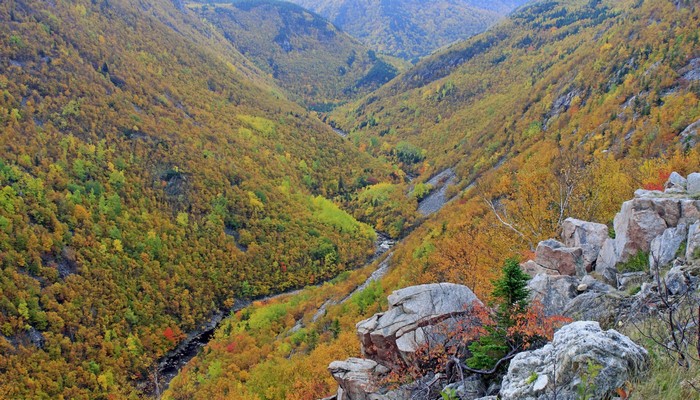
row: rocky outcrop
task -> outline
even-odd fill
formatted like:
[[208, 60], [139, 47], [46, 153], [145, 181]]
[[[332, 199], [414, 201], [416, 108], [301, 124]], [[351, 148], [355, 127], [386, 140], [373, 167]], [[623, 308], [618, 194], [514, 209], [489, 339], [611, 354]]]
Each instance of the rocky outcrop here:
[[690, 226], [688, 233], [688, 237], [685, 256], [687, 260], [696, 259], [698, 255], [698, 249], [700, 249], [700, 222], [696, 222]]
[[579, 247], [567, 247], [562, 243], [552, 239], [539, 242], [536, 251], [535, 263], [549, 270], [554, 270], [563, 275], [575, 276], [576, 275], [582, 276], [586, 274], [583, 255], [583, 250]]
[[687, 184], [687, 191], [690, 196], [695, 196], [700, 195], [700, 173], [692, 173], [688, 175]]
[[562, 225], [562, 235], [563, 243], [569, 247], [579, 247], [583, 250], [584, 266], [589, 273], [596, 260], [599, 252], [608, 236], [608, 227], [603, 224], [584, 221], [572, 218], [567, 218]]
[[687, 188], [687, 179], [681, 176], [681, 175], [674, 171], [670, 175], [667, 181], [664, 186], [665, 192], [670, 193], [684, 193]]
[[474, 303], [481, 303], [467, 286], [448, 283], [441, 283], [408, 287], [394, 292], [388, 297], [389, 309], [384, 313], [376, 314], [372, 317], [358, 323], [356, 327], [361, 343], [363, 356], [390, 367], [394, 366], [399, 360], [409, 361], [412, 354], [431, 336], [439, 335], [441, 330], [454, 322], [453, 318], [468, 313]]
[[[558, 400], [579, 399], [579, 388], [583, 385], [590, 398], [599, 399], [613, 395], [616, 388], [623, 387], [626, 382], [643, 374], [648, 368], [649, 358], [646, 350], [615, 330], [603, 331], [597, 322], [579, 321], [565, 326], [555, 333], [553, 341], [542, 348], [518, 354], [511, 362], [507, 374], [503, 380], [499, 398], [506, 400], [532, 400], [544, 398], [556, 390]], [[598, 374], [588, 370], [592, 366], [599, 369]]]
[[480, 398], [486, 394], [486, 388], [483, 381], [480, 376], [472, 375], [462, 381], [447, 385], [443, 390], [443, 393], [449, 393], [454, 395], [460, 400], [470, 400]]
[[652, 240], [650, 247], [649, 262], [653, 273], [657, 268], [669, 265], [675, 258], [680, 247], [687, 239], [688, 231], [686, 223], [681, 223], [676, 227], [666, 229], [663, 233]]
[[550, 269], [538, 264], [534, 260], [530, 260], [520, 265], [523, 271], [529, 275], [530, 277], [534, 277], [541, 274], [552, 275], [560, 275], [558, 271], [554, 269]]
[[330, 364], [328, 369], [331, 374], [338, 383], [340, 388], [336, 397], [337, 400], [370, 400], [370, 394], [376, 391], [380, 387], [379, 382], [389, 371], [389, 369], [371, 360], [356, 358], [350, 358], [345, 361], [335, 361]]
[[575, 277], [569, 276], [553, 276], [541, 274], [537, 276], [528, 282], [531, 300], [539, 301], [542, 304], [545, 315], [549, 316], [562, 314], [567, 304], [579, 294], [577, 289], [580, 282]]
[[[624, 203], [614, 220], [615, 238], [608, 237], [608, 226], [569, 218], [562, 225], [562, 243], [552, 239], [538, 243], [535, 259], [521, 264], [522, 269], [533, 277], [528, 286], [531, 292], [531, 299], [541, 301], [548, 316], [560, 314], [574, 318], [595, 320], [604, 323], [610, 323], [626, 316], [632, 303], [629, 299], [630, 294], [637, 293], [660, 269], [680, 260], [693, 260], [697, 255], [700, 259], [700, 201], [689, 195], [697, 183], [700, 192], [700, 174], [690, 174], [687, 180], [677, 173], [672, 173], [665, 185], [665, 191], [638, 190], [633, 199]], [[637, 272], [622, 272], [617, 269], [640, 252], [649, 252], [649, 270]], [[671, 294], [681, 293], [688, 288], [688, 276], [675, 269], [666, 276]], [[588, 276], [594, 266], [595, 273]]]
[[[620, 212], [615, 216], [614, 225], [616, 235], [615, 239], [607, 239], [603, 245], [596, 261], [596, 272], [610, 283], [614, 283], [617, 273], [616, 266], [627, 261], [639, 252], [650, 252], [650, 266], [654, 268], [667, 265], [676, 257], [676, 253], [686, 239], [686, 226], [696, 223], [700, 218], [700, 202], [693, 198], [696, 189], [700, 192], [700, 174], [690, 174], [687, 180], [673, 172], [665, 185], [665, 192], [642, 190], [636, 191], [634, 199], [624, 203]], [[692, 242], [689, 237], [688, 244]]]
[[617, 291], [604, 292], [594, 291], [588, 291], [576, 297], [565, 305], [561, 314], [575, 320], [582, 320], [595, 321], [603, 324], [607, 326], [613, 325], [621, 315], [620, 311], [627, 302], [623, 294]]
[[[611, 282], [616, 273], [615, 269], [616, 265], [627, 261], [641, 251], [648, 252], [652, 240], [666, 230], [668, 225], [662, 214], [666, 216], [672, 207], [667, 206], [669, 202], [664, 199], [637, 198], [623, 203], [621, 211], [614, 217], [615, 239], [607, 239], [602, 248], [596, 262], [596, 271]], [[677, 224], [678, 217], [676, 215], [675, 220]]]

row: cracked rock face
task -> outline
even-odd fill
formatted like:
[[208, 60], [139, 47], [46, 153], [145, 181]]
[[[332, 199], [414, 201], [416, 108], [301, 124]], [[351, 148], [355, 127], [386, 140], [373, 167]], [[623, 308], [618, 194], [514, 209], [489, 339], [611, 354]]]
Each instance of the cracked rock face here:
[[574, 275], [582, 276], [586, 274], [583, 256], [583, 250], [579, 247], [566, 247], [564, 244], [552, 239], [540, 242], [537, 246], [535, 262], [547, 269], [554, 270], [563, 275], [576, 276]]
[[329, 371], [338, 383], [341, 390], [339, 390], [338, 400], [370, 400], [368, 396], [379, 388], [379, 380], [390, 371], [386, 368], [371, 360], [356, 358], [350, 358], [345, 361], [335, 361], [330, 364], [328, 368]]
[[438, 283], [408, 287], [394, 292], [388, 297], [389, 309], [384, 313], [376, 314], [372, 317], [360, 322], [356, 325], [364, 356], [386, 366], [393, 367], [400, 360], [408, 361], [410, 357], [430, 337], [432, 341], [438, 339], [439, 333], [455, 320], [451, 318], [466, 315], [474, 303], [482, 304], [467, 286], [448, 283]]
[[562, 314], [567, 304], [578, 295], [579, 280], [571, 276], [555, 276], [542, 274], [537, 276], [528, 282], [527, 286], [530, 291], [530, 299], [533, 301], [538, 301], [542, 304], [545, 315], [549, 316]]
[[[649, 357], [646, 350], [615, 330], [603, 331], [597, 322], [585, 321], [578, 321], [565, 326], [555, 333], [553, 341], [541, 349], [520, 353], [512, 360], [507, 373], [503, 380], [500, 396], [503, 400], [531, 400], [546, 398], [557, 389], [557, 400], [571, 400], [579, 398], [579, 388], [584, 387], [590, 398], [597, 399], [606, 398], [627, 381], [639, 376], [648, 369]], [[591, 374], [587, 369], [592, 365], [600, 368], [597, 374]]]
[[572, 218], [567, 218], [562, 225], [562, 238], [566, 247], [579, 247], [583, 250], [584, 266], [589, 273], [592, 266], [595, 262], [598, 254], [608, 236], [608, 227], [603, 224], [584, 221]]

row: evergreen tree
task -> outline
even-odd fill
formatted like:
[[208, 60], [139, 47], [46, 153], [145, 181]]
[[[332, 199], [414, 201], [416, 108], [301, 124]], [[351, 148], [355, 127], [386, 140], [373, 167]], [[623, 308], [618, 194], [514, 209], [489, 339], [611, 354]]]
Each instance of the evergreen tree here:
[[504, 265], [501, 278], [494, 281], [493, 297], [497, 299], [496, 324], [492, 326], [485, 326], [487, 333], [471, 344], [469, 348], [472, 355], [467, 361], [467, 366], [475, 369], [488, 370], [494, 367], [498, 361], [507, 355], [511, 350], [519, 348], [522, 343], [522, 338], [508, 334], [508, 329], [515, 325], [515, 317], [520, 313], [525, 312], [528, 306], [528, 300], [529, 292], [527, 288], [527, 283], [530, 277], [522, 271], [517, 260], [513, 259], [507, 259]]

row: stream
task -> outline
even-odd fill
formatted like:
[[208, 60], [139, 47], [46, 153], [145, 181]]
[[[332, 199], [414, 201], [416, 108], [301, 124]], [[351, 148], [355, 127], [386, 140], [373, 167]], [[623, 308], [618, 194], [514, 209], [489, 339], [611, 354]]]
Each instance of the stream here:
[[[137, 385], [145, 394], [159, 398], [161, 393], [168, 388], [170, 382], [188, 362], [194, 358], [200, 351], [213, 337], [217, 329], [228, 315], [246, 308], [254, 301], [268, 301], [284, 296], [289, 296], [299, 293], [304, 289], [298, 289], [272, 295], [250, 299], [236, 299], [233, 307], [229, 309], [220, 309], [215, 312], [212, 317], [197, 329], [189, 333], [185, 339], [174, 349], [169, 352], [157, 362], [157, 372], [154, 380], [146, 379], [138, 381]], [[357, 293], [368, 287], [371, 283], [380, 279], [388, 272], [393, 254], [390, 250], [397, 243], [384, 233], [376, 232], [375, 252], [365, 265], [369, 265], [385, 256], [372, 273], [363, 283], [342, 299], [338, 301], [330, 299], [322, 304], [312, 318], [313, 323], [324, 315], [328, 306], [344, 303]], [[425, 216], [429, 215], [439, 210], [450, 200], [446, 198], [446, 191], [448, 186], [456, 181], [457, 177], [452, 169], [448, 168], [427, 181], [436, 188], [419, 203], [418, 211]], [[341, 137], [347, 137], [347, 133], [337, 128], [332, 128]], [[303, 327], [301, 319], [291, 330], [297, 330]]]
[[[299, 289], [251, 299], [236, 299], [233, 308], [216, 311], [211, 318], [194, 331], [190, 332], [184, 340], [174, 349], [169, 352], [158, 361], [156, 379], [153, 381], [146, 379], [137, 382], [138, 386], [145, 394], [158, 397], [160, 393], [167, 389], [170, 382], [189, 361], [195, 357], [204, 346], [209, 343], [217, 329], [228, 315], [241, 310], [251, 305], [253, 301], [267, 301], [285, 296], [289, 296], [299, 293], [304, 289]], [[376, 232], [377, 237], [375, 241], [375, 252], [365, 266], [374, 262], [390, 250], [396, 242], [387, 235], [381, 232]], [[379, 265], [377, 269], [368, 277], [366, 281], [340, 302], [346, 301], [356, 292], [365, 288], [372, 282], [379, 279], [388, 271], [391, 252]], [[327, 306], [333, 303], [329, 300], [323, 304], [314, 317], [314, 321], [324, 314]]]

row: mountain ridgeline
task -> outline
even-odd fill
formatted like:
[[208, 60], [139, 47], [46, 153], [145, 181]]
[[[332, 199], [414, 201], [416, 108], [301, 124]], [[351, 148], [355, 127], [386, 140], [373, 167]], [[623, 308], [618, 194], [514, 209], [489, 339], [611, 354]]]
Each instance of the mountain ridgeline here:
[[269, 75], [295, 99], [315, 110], [326, 111], [335, 105], [364, 95], [392, 79], [404, 65], [400, 60], [382, 56], [340, 30], [321, 17], [292, 3], [269, 0], [240, 0], [229, 3], [190, 3], [189, 7], [214, 26], [243, 54]]
[[438, 0], [434, 1], [412, 0], [383, 0], [379, 1], [361, 0], [291, 0], [294, 2], [327, 18], [334, 24], [376, 50], [408, 60], [413, 60], [431, 53], [441, 47], [456, 41], [461, 40], [482, 32], [502, 18], [509, 12], [527, 2], [523, 0], [498, 0], [494, 1], [474, 0]]

